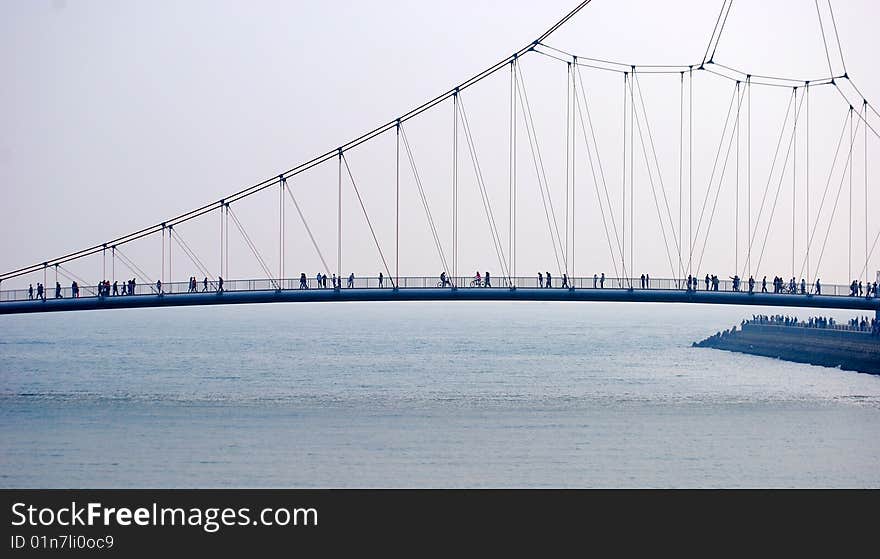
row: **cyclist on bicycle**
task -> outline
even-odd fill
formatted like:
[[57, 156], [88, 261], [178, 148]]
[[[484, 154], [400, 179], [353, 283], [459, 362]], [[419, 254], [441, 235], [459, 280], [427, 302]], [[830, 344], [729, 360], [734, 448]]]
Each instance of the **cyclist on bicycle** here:
[[450, 285], [450, 283], [446, 275], [445, 271], [441, 272], [440, 279], [441, 283], [441, 287], [445, 287]]
[[482, 279], [479, 271], [477, 271], [474, 280], [474, 285], [478, 287], [482, 286]]

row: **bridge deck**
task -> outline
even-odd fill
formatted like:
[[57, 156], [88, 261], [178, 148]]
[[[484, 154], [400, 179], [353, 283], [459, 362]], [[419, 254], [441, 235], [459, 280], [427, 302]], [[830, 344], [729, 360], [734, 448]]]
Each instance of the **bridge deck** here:
[[523, 288], [500, 288], [404, 288], [398, 289], [380, 288], [228, 291], [223, 292], [187, 293], [51, 299], [30, 301], [13, 301], [0, 303], [0, 314], [10, 314], [86, 310], [231, 304], [298, 302], [406, 301], [567, 301], [688, 303], [813, 308], [873, 311], [880, 317], [880, 299], [874, 298], [834, 296], [710, 291], [695, 291], [660, 289], [607, 289]]

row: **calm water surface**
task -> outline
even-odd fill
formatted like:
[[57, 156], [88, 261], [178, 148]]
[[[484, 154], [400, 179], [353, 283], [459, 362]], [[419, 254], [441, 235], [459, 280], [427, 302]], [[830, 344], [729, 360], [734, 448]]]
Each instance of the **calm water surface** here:
[[107, 311], [0, 317], [0, 487], [614, 487], [880, 487], [880, 377], [688, 346], [691, 342], [728, 327], [758, 310], [707, 306], [538, 303], [377, 303], [299, 304]]

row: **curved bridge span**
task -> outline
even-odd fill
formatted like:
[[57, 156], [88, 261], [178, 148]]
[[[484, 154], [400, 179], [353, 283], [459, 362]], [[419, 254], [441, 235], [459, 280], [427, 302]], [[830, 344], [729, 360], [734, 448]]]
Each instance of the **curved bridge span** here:
[[260, 303], [331, 302], [465, 301], [526, 301], [680, 303], [831, 309], [873, 311], [880, 319], [880, 299], [874, 298], [822, 295], [783, 294], [713, 291], [691, 291], [676, 289], [582, 288], [514, 288], [504, 287], [458, 288], [418, 287], [394, 289], [357, 287], [336, 289], [269, 289], [238, 291], [151, 294], [144, 295], [66, 298], [40, 300], [12, 301], [0, 303], [0, 314], [13, 314], [110, 309], [166, 307]]

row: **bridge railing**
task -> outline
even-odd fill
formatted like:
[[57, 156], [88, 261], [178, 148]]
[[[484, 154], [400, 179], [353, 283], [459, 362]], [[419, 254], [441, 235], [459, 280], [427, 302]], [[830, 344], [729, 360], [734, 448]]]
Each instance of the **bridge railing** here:
[[[679, 278], [621, 278], [596, 276], [568, 278], [568, 287], [580, 289], [686, 290], [686, 280]], [[474, 276], [448, 277], [449, 285], [464, 289], [479, 288], [507, 288], [514, 287], [523, 289], [548, 288], [548, 277], [542, 273], [542, 277], [535, 276], [510, 278], [491, 276], [490, 285], [486, 286], [485, 275], [478, 282]], [[280, 279], [236, 279], [224, 280], [223, 291], [238, 292], [297, 290], [302, 288], [300, 277]], [[219, 291], [219, 281], [209, 279], [206, 286], [203, 278], [197, 281], [194, 290], [187, 281], [161, 284], [162, 295], [210, 292]], [[377, 276], [363, 277], [355, 276], [349, 284], [349, 277], [342, 278], [340, 289], [393, 289], [395, 279], [383, 276], [381, 283]], [[415, 289], [442, 288], [441, 280], [436, 276], [408, 276], [399, 278], [399, 289]], [[113, 292], [111, 283], [110, 296], [135, 295], [158, 295], [160, 288], [155, 284], [135, 283], [133, 293], [119, 281], [117, 292]], [[37, 297], [36, 288], [31, 296], [28, 289], [0, 290], [0, 302], [23, 301]], [[821, 286], [821, 295], [836, 296], [850, 296], [849, 285], [828, 284]], [[316, 277], [305, 278], [305, 289], [333, 289], [333, 276], [320, 283]], [[45, 299], [74, 297], [70, 284], [62, 287], [57, 292], [54, 286], [45, 291]], [[80, 285], [79, 297], [98, 297], [99, 288], [95, 285]], [[719, 280], [717, 291], [732, 292], [734, 282], [729, 279]], [[563, 288], [563, 278], [551, 274], [549, 288]], [[704, 277], [697, 284], [697, 291], [715, 290], [711, 282], [707, 285]], [[798, 284], [793, 294], [787, 293], [788, 283], [782, 295], [803, 295]], [[741, 282], [739, 292], [748, 292], [748, 282]], [[757, 281], [754, 288], [755, 293], [762, 292], [762, 283]], [[768, 282], [767, 291], [773, 293], [772, 282]], [[807, 286], [806, 292], [813, 295], [815, 290]]]

